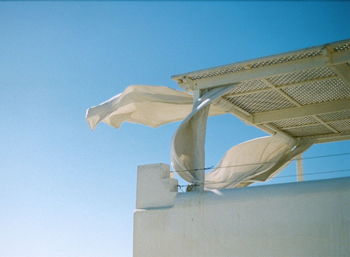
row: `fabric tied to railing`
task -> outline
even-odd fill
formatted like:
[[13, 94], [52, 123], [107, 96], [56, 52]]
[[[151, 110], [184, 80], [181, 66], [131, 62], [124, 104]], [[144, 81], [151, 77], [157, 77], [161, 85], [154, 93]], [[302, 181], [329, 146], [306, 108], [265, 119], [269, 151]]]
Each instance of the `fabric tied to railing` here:
[[122, 93], [97, 106], [87, 109], [86, 118], [91, 128], [95, 128], [100, 121], [118, 128], [125, 121], [156, 127], [170, 122], [183, 120], [173, 137], [171, 153], [172, 164], [176, 172], [185, 180], [193, 184], [204, 183], [204, 187], [208, 189], [217, 189], [243, 187], [257, 181], [265, 181], [276, 174], [298, 154], [304, 151], [311, 146], [311, 142], [291, 138], [280, 134], [255, 139], [242, 143], [231, 148], [225, 155], [217, 167], [205, 174], [204, 170], [205, 164], [205, 154], [204, 150], [207, 116], [223, 114], [229, 112], [220, 105], [214, 104], [234, 86], [228, 86], [211, 89], [194, 102], [192, 96], [186, 93], [165, 87], [139, 85], [141, 86], [130, 86]]

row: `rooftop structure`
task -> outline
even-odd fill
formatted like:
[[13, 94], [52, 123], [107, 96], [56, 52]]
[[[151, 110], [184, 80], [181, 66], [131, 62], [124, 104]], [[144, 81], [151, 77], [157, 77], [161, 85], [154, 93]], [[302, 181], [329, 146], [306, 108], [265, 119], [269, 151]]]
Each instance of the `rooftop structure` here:
[[[192, 113], [186, 117], [175, 134], [173, 145], [173, 161], [179, 161], [175, 169], [186, 180], [191, 182], [197, 193], [178, 193], [175, 187], [177, 183], [170, 175], [169, 166], [162, 164], [139, 166], [138, 175], [136, 210], [134, 216], [134, 257], [159, 256], [250, 256], [350, 256], [349, 241], [349, 191], [349, 178], [244, 188], [239, 188], [271, 177], [293, 158], [297, 158], [298, 179], [303, 176], [300, 154], [313, 144], [350, 139], [350, 40], [348, 40], [284, 54], [173, 76], [182, 88], [193, 92], [194, 100]], [[247, 141], [230, 149], [215, 170], [204, 174], [204, 143], [206, 119], [210, 104], [234, 115], [274, 136]], [[215, 183], [223, 183], [214, 190], [203, 190], [203, 185], [215, 189]], [[192, 168], [184, 177], [181, 167]], [[271, 154], [278, 151], [281, 155], [271, 158]], [[275, 148], [266, 151], [270, 146], [275, 144]], [[261, 165], [255, 165], [254, 157]], [[253, 165], [240, 165], [244, 163]]]
[[[193, 92], [193, 96], [170, 88], [144, 85], [130, 86], [122, 93], [97, 106], [90, 108], [87, 112], [87, 118], [92, 129], [102, 121], [117, 128], [126, 121], [139, 123], [153, 127], [177, 120], [182, 120], [173, 138], [171, 149], [171, 160], [174, 170], [185, 180], [190, 183], [193, 190], [216, 189], [243, 187], [255, 182], [265, 181], [273, 177], [289, 162], [296, 158], [300, 160], [300, 155], [315, 143], [329, 142], [350, 139], [350, 39], [320, 46], [239, 63], [173, 76], [180, 86], [186, 90]], [[205, 135], [207, 116], [230, 113], [272, 135], [248, 141], [232, 147], [225, 155], [217, 166], [209, 172], [205, 172]], [[296, 165], [300, 168], [298, 174], [302, 175], [301, 161]]]
[[234, 85], [231, 90], [221, 97], [218, 104], [223, 106], [240, 119], [265, 131], [270, 134], [281, 133], [294, 138], [301, 138], [309, 140], [313, 143], [319, 143], [350, 139], [350, 39], [324, 45], [258, 59], [173, 76], [180, 86], [188, 91], [194, 91], [198, 97], [208, 90], [220, 87]]

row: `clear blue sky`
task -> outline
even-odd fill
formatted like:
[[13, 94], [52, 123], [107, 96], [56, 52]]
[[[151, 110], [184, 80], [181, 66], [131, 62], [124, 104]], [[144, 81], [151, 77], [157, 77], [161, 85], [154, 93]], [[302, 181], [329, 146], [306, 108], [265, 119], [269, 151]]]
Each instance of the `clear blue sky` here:
[[[140, 164], [164, 162], [169, 163], [170, 140], [179, 123], [171, 124], [155, 129], [133, 124], [125, 124], [118, 130], [101, 124], [96, 131], [90, 131], [84, 118], [86, 109], [103, 101], [120, 92], [130, 84], [164, 85], [177, 88], [176, 84], [170, 79], [171, 75], [264, 56], [350, 38], [350, 2], [302, 2], [164, 2], [0, 2], [0, 115], [1, 119], [0, 134], [0, 257], [123, 257], [132, 256], [132, 218], [135, 199], [136, 167]], [[261, 131], [245, 125], [236, 118], [228, 115], [209, 119], [207, 143], [207, 165], [216, 164], [227, 149], [240, 142], [264, 135]], [[319, 160], [306, 163], [305, 172], [350, 167], [349, 156], [328, 159], [321, 166]], [[350, 142], [342, 142], [315, 146], [304, 155], [309, 156], [349, 151]], [[293, 166], [283, 174], [293, 174]], [[334, 176], [350, 175], [342, 173]], [[315, 179], [325, 177], [309, 177]]]

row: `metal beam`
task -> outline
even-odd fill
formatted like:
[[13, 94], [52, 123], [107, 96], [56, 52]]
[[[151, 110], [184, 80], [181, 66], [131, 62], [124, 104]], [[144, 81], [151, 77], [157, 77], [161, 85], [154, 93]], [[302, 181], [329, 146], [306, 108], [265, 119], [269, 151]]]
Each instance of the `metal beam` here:
[[334, 128], [320, 118], [316, 115], [312, 115], [312, 117], [318, 121], [323, 125], [333, 132], [335, 133], [339, 133], [339, 131]]
[[316, 144], [321, 143], [335, 142], [336, 141], [350, 140], [350, 131], [346, 131], [338, 134], [334, 134], [322, 135], [305, 137], [303, 138], [310, 140], [314, 143]]
[[350, 87], [350, 65], [346, 63], [342, 63], [344, 64], [340, 64], [331, 66], [331, 67], [340, 78]]
[[219, 106], [225, 110], [231, 113], [248, 123], [253, 125], [252, 115], [241, 108], [232, 103], [227, 99], [224, 98], [224, 97], [220, 97], [222, 98], [217, 102], [214, 104]]
[[[304, 70], [319, 67], [338, 65], [350, 62], [350, 50], [348, 49], [335, 50], [335, 48], [350, 43], [349, 39], [344, 41], [328, 44], [321, 46], [290, 52], [280, 55], [276, 55], [243, 62], [236, 63], [238, 69], [234, 72], [230, 72], [223, 74], [227, 68], [232, 69], [231, 65], [226, 65], [209, 69], [205, 69], [197, 71], [172, 76], [172, 79], [176, 80], [179, 85], [184, 88], [190, 90], [226, 85], [233, 82], [239, 82], [248, 80], [264, 78], [280, 74]], [[311, 50], [316, 51], [322, 51], [318, 55], [301, 59], [288, 61], [284, 63], [276, 63], [261, 67], [256, 67], [255, 64], [263, 62], [268, 62], [279, 58], [288, 57], [305, 53]], [[199, 76], [203, 73], [211, 73], [211, 76], [195, 79], [190, 79], [194, 76]]]
[[[328, 76], [324, 77], [321, 77], [305, 80], [301, 82], [293, 83], [282, 85], [274, 85], [275, 88], [280, 89], [288, 87], [292, 87], [297, 86], [304, 85], [308, 83], [314, 82], [323, 81], [328, 79], [337, 78], [337, 75], [335, 74], [333, 75]], [[247, 91], [234, 93], [230, 93], [225, 96], [232, 97], [243, 96], [252, 94], [257, 93], [265, 92], [267, 91], [271, 91], [271, 88], [269, 87], [265, 88], [263, 88]], [[268, 81], [266, 79], [262, 79], [260, 80], [264, 80]]]
[[349, 98], [340, 100], [337, 101], [329, 102], [313, 104], [308, 105], [289, 108], [279, 110], [264, 112], [257, 113], [253, 114], [253, 124], [262, 124], [276, 121], [286, 119], [296, 118], [308, 116], [313, 115], [317, 115], [325, 113], [337, 112], [350, 109], [350, 99]]
[[264, 131], [269, 134], [271, 134], [280, 133], [285, 135], [291, 137], [291, 136], [277, 128], [271, 124], [265, 124], [261, 125], [253, 124], [252, 115], [247, 112], [239, 107], [235, 105], [228, 100], [222, 97], [219, 101], [215, 103], [217, 105], [221, 107], [240, 119], [249, 125], [255, 126], [256, 127]]
[[[319, 125], [319, 123], [315, 122], [313, 123], [308, 123], [299, 125], [287, 126], [281, 128], [281, 129], [286, 130], [298, 128], [303, 128], [313, 126]], [[347, 121], [350, 119], [348, 118], [344, 118], [340, 119], [336, 119], [329, 121], [326, 122], [334, 122], [343, 121]], [[325, 122], [327, 121], [322, 121]]]
[[311, 58], [308, 58], [300, 60], [288, 62], [287, 63], [277, 64], [259, 68], [253, 68], [238, 72], [232, 73], [206, 78], [195, 80], [190, 80], [190, 74], [184, 75], [181, 79], [177, 80], [180, 86], [187, 88], [189, 87], [201, 89], [227, 85], [247, 80], [259, 79], [281, 74], [299, 71], [312, 68], [321, 67], [330, 64], [329, 57], [322, 55]]
[[[275, 64], [258, 68], [249, 68], [249, 65], [254, 64], [254, 60], [245, 64], [245, 70], [237, 72], [230, 73], [194, 80], [191, 79], [191, 75], [196, 73], [196, 72], [173, 76], [172, 78], [176, 80], [180, 86], [186, 89], [201, 89], [227, 85], [233, 83], [249, 80], [265, 78], [286, 73], [289, 73], [314, 68], [336, 65], [335, 66], [346, 64], [346, 62], [350, 62], [350, 51], [339, 52], [333, 52], [325, 49], [324, 54], [310, 58], [301, 59], [279, 64]], [[258, 58], [255, 62], [261, 61]], [[208, 72], [214, 69], [207, 69]]]
[[[275, 86], [265, 79], [260, 80], [276, 92], [287, 100], [291, 103], [298, 107], [302, 106], [301, 104], [287, 94], [279, 88], [276, 88]], [[318, 121], [330, 130], [335, 133], [339, 133], [339, 131], [338, 131], [328, 124], [322, 120], [322, 119], [315, 115], [312, 115], [312, 117]]]
[[331, 64], [335, 65], [344, 63], [349, 62], [350, 62], [350, 52], [348, 49], [347, 51], [335, 52], [332, 53], [330, 59], [331, 57], [330, 64]]
[[291, 103], [292, 104], [294, 104], [296, 106], [301, 106], [301, 104], [299, 103], [294, 99], [287, 94], [279, 88], [278, 88], [271, 83], [265, 79], [260, 80], [266, 85], [272, 89], [272, 90], [276, 92], [281, 96]]

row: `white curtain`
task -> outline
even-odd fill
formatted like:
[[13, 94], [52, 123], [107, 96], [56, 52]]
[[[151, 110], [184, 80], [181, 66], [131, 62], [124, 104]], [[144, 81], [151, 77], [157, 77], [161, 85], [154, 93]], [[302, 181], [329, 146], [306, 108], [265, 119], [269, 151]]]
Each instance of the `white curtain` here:
[[182, 178], [191, 183], [197, 184], [202, 182], [203, 169], [205, 165], [205, 151], [204, 144], [205, 146], [206, 123], [210, 104], [221, 96], [227, 93], [232, 88], [229, 86], [227, 87], [222, 87], [213, 89], [205, 94], [195, 102], [192, 111], [183, 121], [175, 133], [172, 143], [171, 156], [172, 164], [174, 168]]
[[117, 128], [125, 121], [142, 124], [153, 127], [174, 121], [183, 120], [173, 137], [171, 153], [172, 164], [176, 172], [184, 179], [193, 184], [204, 182], [205, 188], [212, 189], [243, 187], [257, 181], [264, 181], [278, 173], [293, 158], [311, 146], [310, 142], [291, 138], [283, 135], [276, 135], [259, 138], [245, 142], [231, 148], [213, 170], [205, 174], [205, 153], [204, 149], [206, 129], [206, 123], [208, 115], [216, 115], [230, 112], [221, 104], [216, 104], [222, 96], [231, 90], [234, 85], [212, 89], [203, 95], [194, 104], [192, 95], [166, 87], [156, 86], [135, 85], [129, 87], [123, 92], [97, 106], [87, 109], [86, 118], [91, 128], [95, 128], [100, 121]]
[[[89, 124], [92, 129], [96, 128], [98, 123], [103, 122], [113, 127], [119, 128], [124, 121], [146, 125], [152, 127], [156, 127], [171, 122], [182, 120], [191, 112], [193, 104], [193, 98], [190, 94], [162, 86], [133, 85], [126, 88], [123, 92], [96, 106], [89, 108], [86, 113], [86, 118]], [[212, 106], [210, 109], [210, 115], [216, 115], [226, 113], [220, 107]]]
[[244, 187], [252, 183], [265, 181], [275, 175], [297, 155], [304, 151], [312, 145], [309, 142], [300, 140], [294, 140], [281, 135], [276, 135], [272, 136], [268, 136], [255, 139], [242, 143], [233, 147], [227, 151], [223, 158], [215, 168], [205, 175], [205, 187], [209, 189], [216, 189], [229, 188]]

